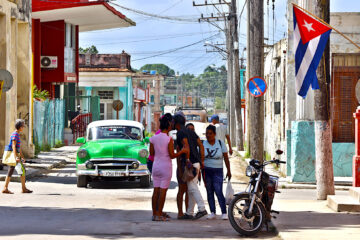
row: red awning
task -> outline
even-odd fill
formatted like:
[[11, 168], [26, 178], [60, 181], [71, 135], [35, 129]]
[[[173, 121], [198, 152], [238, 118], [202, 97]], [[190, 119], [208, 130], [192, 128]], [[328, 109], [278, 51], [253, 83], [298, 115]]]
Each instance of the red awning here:
[[79, 26], [79, 31], [82, 32], [106, 29], [127, 27], [137, 25], [133, 21], [129, 19], [124, 15], [111, 6], [106, 2], [100, 1], [102, 2], [88, 2], [73, 4], [66, 5], [59, 8], [59, 6], [49, 6], [41, 8], [39, 7], [33, 9], [32, 18], [35, 19], [40, 19], [41, 22], [47, 22], [52, 21], [63, 20], [68, 23], [74, 24]]

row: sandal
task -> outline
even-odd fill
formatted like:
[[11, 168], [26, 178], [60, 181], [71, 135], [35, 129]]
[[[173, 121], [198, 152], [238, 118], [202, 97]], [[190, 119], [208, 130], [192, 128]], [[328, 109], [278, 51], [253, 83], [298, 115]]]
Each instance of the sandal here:
[[169, 219], [163, 216], [154, 216], [154, 221], [169, 221]]
[[171, 219], [171, 216], [167, 213], [165, 212], [164, 211], [162, 216], [166, 218]]
[[26, 189], [21, 192], [23, 193], [32, 193], [34, 191], [27, 189]]
[[8, 190], [9, 189], [5, 189], [1, 192], [4, 194], [14, 194], [14, 193]]

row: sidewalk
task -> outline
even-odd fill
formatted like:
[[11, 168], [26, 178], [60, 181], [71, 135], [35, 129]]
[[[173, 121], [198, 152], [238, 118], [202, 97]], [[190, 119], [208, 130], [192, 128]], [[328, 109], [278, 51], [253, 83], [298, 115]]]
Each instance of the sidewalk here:
[[[26, 176], [27, 180], [32, 179], [30, 178], [41, 176], [43, 172], [47, 171], [47, 170], [61, 166], [66, 164], [66, 162], [74, 161], [76, 157], [76, 152], [79, 146], [64, 146], [64, 147], [52, 149], [50, 152], [41, 152], [36, 159], [27, 159], [26, 163], [24, 164], [27, 172]], [[0, 170], [0, 181], [4, 181], [6, 177], [8, 168], [7, 166], [4, 166], [4, 170]], [[14, 174], [11, 180], [16, 182], [21, 180], [19, 176], [14, 170]]]
[[[318, 240], [345, 239], [360, 239], [360, 214], [356, 213], [341, 213], [332, 211], [327, 205], [327, 201], [320, 201], [316, 200], [316, 184], [308, 184], [290, 183], [288, 179], [284, 178], [280, 178], [278, 190], [282, 193], [276, 193], [272, 209], [280, 212], [280, 215], [271, 214], [278, 218], [273, 218], [272, 221], [278, 232], [280, 237], [285, 240], [310, 239]], [[351, 181], [351, 179], [343, 178], [338, 178], [334, 180], [341, 184], [336, 186], [336, 195], [348, 195], [348, 188], [351, 187], [343, 184]], [[271, 164], [266, 167], [267, 173], [279, 176], [278, 172]]]

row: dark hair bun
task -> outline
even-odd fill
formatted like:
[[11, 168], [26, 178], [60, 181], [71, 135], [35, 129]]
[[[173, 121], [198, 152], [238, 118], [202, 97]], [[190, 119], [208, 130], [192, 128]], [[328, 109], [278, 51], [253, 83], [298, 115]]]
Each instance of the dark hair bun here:
[[165, 130], [169, 128], [170, 124], [170, 122], [167, 117], [163, 117], [161, 118], [160, 119], [160, 128], [161, 130]]

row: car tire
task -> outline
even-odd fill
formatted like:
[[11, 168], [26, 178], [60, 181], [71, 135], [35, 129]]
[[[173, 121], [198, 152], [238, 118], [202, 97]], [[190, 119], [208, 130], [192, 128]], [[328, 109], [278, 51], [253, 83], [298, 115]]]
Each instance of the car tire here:
[[77, 179], [77, 187], [82, 188], [86, 188], [88, 183], [88, 177], [86, 176], [78, 176]]
[[144, 176], [140, 177], [140, 186], [143, 187], [147, 188], [150, 187], [150, 175], [146, 175], [148, 176]]

